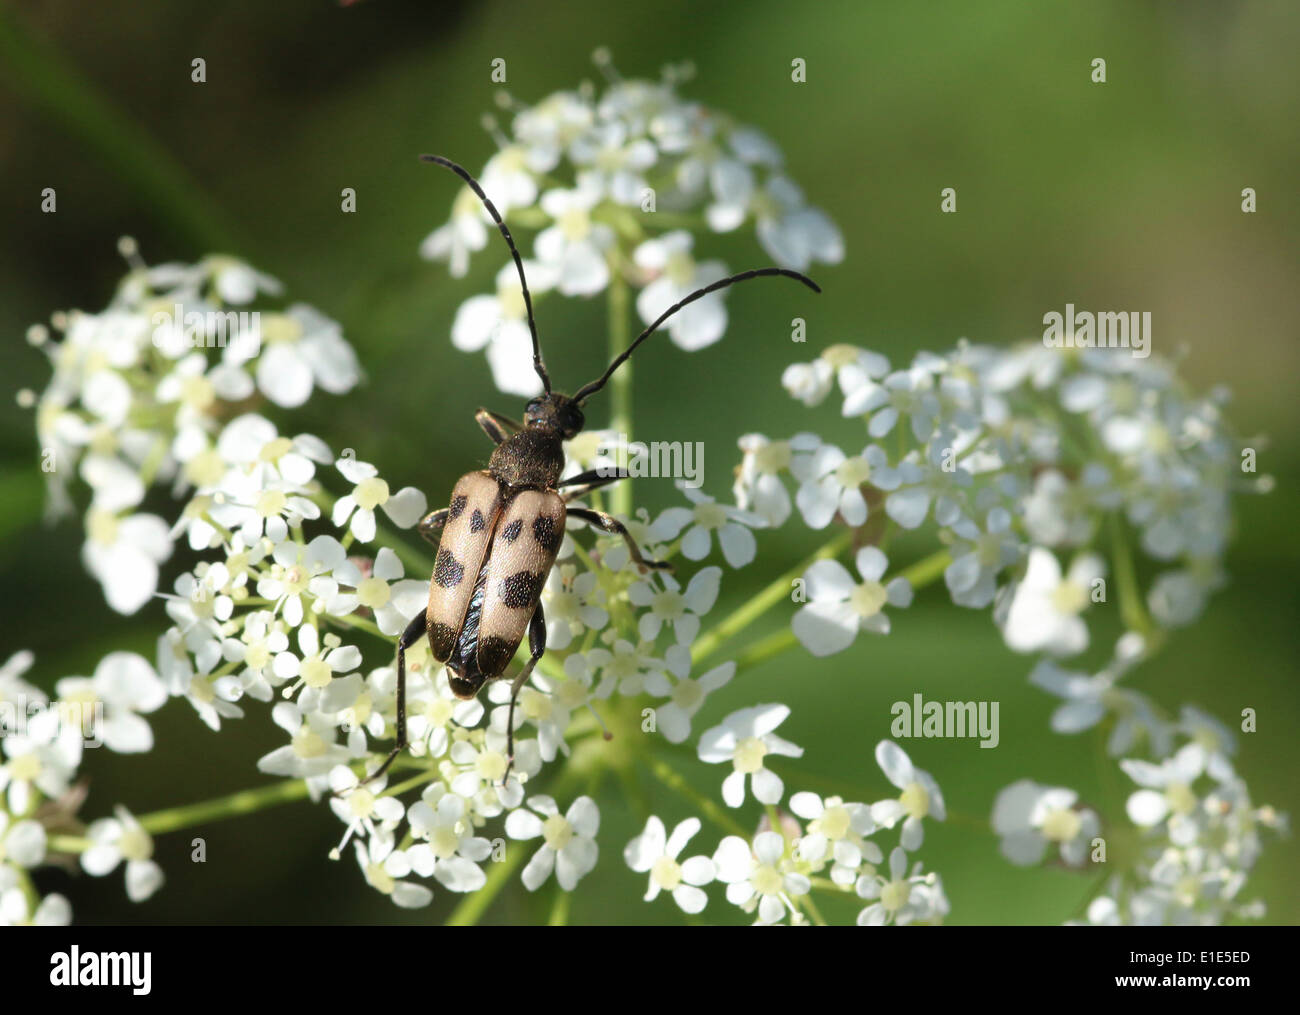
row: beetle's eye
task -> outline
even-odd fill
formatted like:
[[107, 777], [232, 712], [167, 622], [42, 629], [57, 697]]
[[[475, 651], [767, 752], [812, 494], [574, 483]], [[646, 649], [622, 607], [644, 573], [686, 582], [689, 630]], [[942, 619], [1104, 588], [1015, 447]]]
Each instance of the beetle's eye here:
[[575, 433], [582, 430], [585, 421], [582, 412], [575, 408], [568, 408], [564, 414], [563, 420], [563, 424], [566, 429]]

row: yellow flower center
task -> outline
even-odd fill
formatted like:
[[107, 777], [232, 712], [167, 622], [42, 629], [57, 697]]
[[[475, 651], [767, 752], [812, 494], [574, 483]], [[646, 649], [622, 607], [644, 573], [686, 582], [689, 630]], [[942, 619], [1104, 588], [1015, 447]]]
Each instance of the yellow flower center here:
[[124, 858], [130, 861], [147, 860], [152, 856], [153, 850], [152, 838], [139, 825], [131, 824], [125, 827], [118, 843], [118, 847]]
[[869, 479], [872, 471], [869, 463], [863, 457], [852, 457], [844, 460], [835, 471], [836, 481], [847, 490], [859, 487]]
[[767, 747], [761, 739], [756, 737], [749, 737], [740, 741], [734, 753], [733, 763], [735, 771], [747, 774], [751, 774], [762, 769], [764, 758], [767, 752]]
[[208, 487], [216, 485], [221, 479], [225, 472], [225, 464], [217, 450], [213, 448], [200, 453], [185, 464], [184, 471], [185, 478], [194, 485], [200, 487]]
[[927, 789], [919, 781], [912, 781], [903, 791], [900, 795], [899, 800], [904, 809], [910, 817], [919, 819], [928, 815], [930, 807], [930, 798]]
[[868, 618], [879, 613], [887, 601], [887, 594], [883, 585], [875, 581], [866, 581], [854, 588], [850, 595], [850, 605], [862, 618]]
[[557, 814], [547, 818], [543, 825], [543, 837], [546, 845], [558, 852], [570, 843], [573, 837], [573, 828], [566, 818]]
[[381, 477], [371, 477], [358, 484], [354, 491], [354, 497], [360, 507], [366, 510], [371, 510], [386, 502], [389, 496], [389, 486]]
[[751, 883], [757, 892], [763, 895], [775, 895], [781, 893], [783, 886], [783, 878], [779, 871], [772, 865], [764, 865], [757, 868], [751, 878]]
[[277, 516], [284, 510], [287, 502], [286, 494], [279, 490], [269, 490], [263, 492], [259, 497], [256, 503], [256, 509], [261, 517], [266, 518]]
[[92, 509], [88, 514], [87, 527], [89, 538], [96, 543], [107, 546], [113, 545], [117, 541], [118, 527], [118, 520], [112, 513], [99, 509]]
[[296, 342], [303, 336], [303, 328], [300, 322], [286, 315], [272, 313], [259, 316], [261, 339], [267, 343], [291, 343]]
[[1196, 795], [1186, 783], [1173, 783], [1166, 788], [1165, 795], [1166, 799], [1174, 813], [1181, 814], [1189, 814], [1197, 808], [1198, 799]]
[[319, 689], [328, 685], [332, 678], [332, 670], [328, 663], [323, 660], [320, 654], [316, 654], [303, 661], [301, 672], [302, 679], [308, 687]]
[[728, 520], [724, 506], [714, 503], [698, 504], [694, 510], [694, 517], [697, 524], [706, 529], [713, 530], [721, 528]]
[[682, 873], [680, 864], [668, 856], [661, 856], [653, 865], [651, 871], [651, 878], [662, 889], [670, 892], [676, 889], [681, 882]]
[[358, 600], [361, 605], [373, 609], [377, 609], [387, 604], [391, 597], [391, 591], [386, 581], [373, 576], [364, 580], [357, 586]]
[[912, 886], [907, 880], [896, 880], [886, 884], [881, 888], [880, 901], [881, 905], [890, 913], [896, 912], [906, 905], [910, 897]]
[[1082, 826], [1082, 821], [1080, 815], [1072, 809], [1060, 808], [1051, 811], [1047, 814], [1042, 825], [1042, 834], [1050, 840], [1062, 843], [1070, 842], [1078, 836]]
[[1054, 607], [1059, 613], [1067, 615], [1075, 615], [1081, 612], [1088, 604], [1089, 599], [1087, 589], [1079, 583], [1066, 580], [1057, 585], [1051, 594], [1051, 600]]

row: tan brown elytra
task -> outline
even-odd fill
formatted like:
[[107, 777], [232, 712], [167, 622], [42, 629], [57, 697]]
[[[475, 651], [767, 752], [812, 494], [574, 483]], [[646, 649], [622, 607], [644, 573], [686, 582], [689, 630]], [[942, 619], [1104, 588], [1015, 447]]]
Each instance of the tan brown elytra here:
[[533, 347], [533, 365], [545, 392], [527, 404], [522, 424], [481, 408], [475, 418], [496, 445], [487, 469], [463, 475], [454, 487], [449, 506], [428, 514], [419, 524], [421, 535], [438, 545], [427, 608], [412, 620], [398, 642], [397, 735], [394, 749], [370, 778], [380, 776], [408, 745], [405, 710], [405, 653], [421, 636], [427, 636], [434, 657], [449, 669], [451, 690], [460, 698], [472, 699], [486, 682], [503, 677], [527, 631], [530, 657], [513, 681], [508, 722], [508, 753], [512, 765], [515, 704], [520, 690], [546, 650], [546, 624], [540, 597], [563, 538], [566, 520], [575, 518], [625, 539], [633, 561], [644, 571], [670, 565], [644, 558], [625, 526], [610, 514], [570, 504], [592, 490], [628, 477], [625, 470], [592, 470], [561, 480], [565, 462], [563, 444], [585, 427], [582, 407], [639, 345], [678, 310], [708, 294], [741, 281], [764, 276], [789, 276], [819, 293], [818, 285], [798, 272], [771, 266], [727, 277], [695, 291], [665, 311], [610, 363], [605, 372], [570, 396], [553, 391], [543, 362], [522, 260], [505, 223], [476, 180], [462, 167], [440, 156], [425, 155], [420, 158], [449, 169], [465, 181], [482, 202], [506, 242], [519, 275]]

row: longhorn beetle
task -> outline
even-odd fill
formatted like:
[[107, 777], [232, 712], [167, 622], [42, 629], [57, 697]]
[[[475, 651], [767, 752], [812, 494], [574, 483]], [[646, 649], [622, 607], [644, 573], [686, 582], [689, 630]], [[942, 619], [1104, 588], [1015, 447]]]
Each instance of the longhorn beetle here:
[[397, 743], [370, 779], [380, 776], [407, 746], [405, 707], [405, 652], [426, 634], [434, 657], [450, 671], [450, 688], [459, 699], [473, 699], [486, 682], [501, 677], [528, 630], [530, 657], [512, 683], [507, 729], [509, 765], [513, 764], [514, 709], [518, 694], [545, 651], [546, 625], [540, 596], [564, 536], [566, 518], [576, 518], [625, 540], [632, 559], [643, 572], [671, 566], [644, 558], [627, 528], [610, 514], [568, 504], [586, 493], [629, 476], [625, 470], [593, 470], [560, 480], [565, 462], [562, 444], [584, 428], [583, 405], [648, 336], [677, 311], [708, 294], [744, 280], [764, 276], [787, 276], [820, 293], [814, 281], [795, 271], [770, 267], [738, 273], [695, 291], [665, 311], [610, 363], [602, 375], [570, 396], [553, 391], [542, 357], [523, 263], [507, 227], [478, 182], [462, 167], [438, 155], [421, 155], [421, 159], [451, 170], [470, 187], [490, 214], [509, 249], [519, 276], [532, 341], [533, 365], [545, 391], [526, 405], [523, 424], [481, 408], [475, 421], [497, 445], [486, 469], [465, 474], [453, 488], [449, 506], [426, 515], [419, 523], [420, 534], [438, 546], [426, 610], [415, 616], [399, 640], [397, 651]]

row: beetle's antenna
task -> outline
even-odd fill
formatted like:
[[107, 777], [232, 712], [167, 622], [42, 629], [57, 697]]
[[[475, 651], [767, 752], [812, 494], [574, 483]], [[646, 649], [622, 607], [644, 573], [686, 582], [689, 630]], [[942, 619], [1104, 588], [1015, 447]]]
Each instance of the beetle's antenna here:
[[551, 390], [550, 380], [542, 360], [538, 335], [534, 319], [533, 307], [522, 260], [508, 228], [492, 202], [472, 175], [460, 165], [439, 155], [421, 154], [420, 160], [443, 166], [459, 176], [478, 197], [491, 216], [508, 246], [518, 272], [532, 340], [534, 368], [542, 382], [547, 395]]
[[573, 397], [575, 402], [581, 403], [604, 386], [617, 368], [629, 358], [638, 345], [648, 337], [671, 316], [691, 303], [711, 293], [749, 279], [768, 276], [783, 276], [797, 280], [817, 293], [821, 292], [820, 287], [808, 277], [796, 271], [773, 267], [767, 267], [743, 272], [717, 281], [692, 293], [666, 310], [630, 344], [628, 348], [615, 358], [600, 378], [583, 386]]

